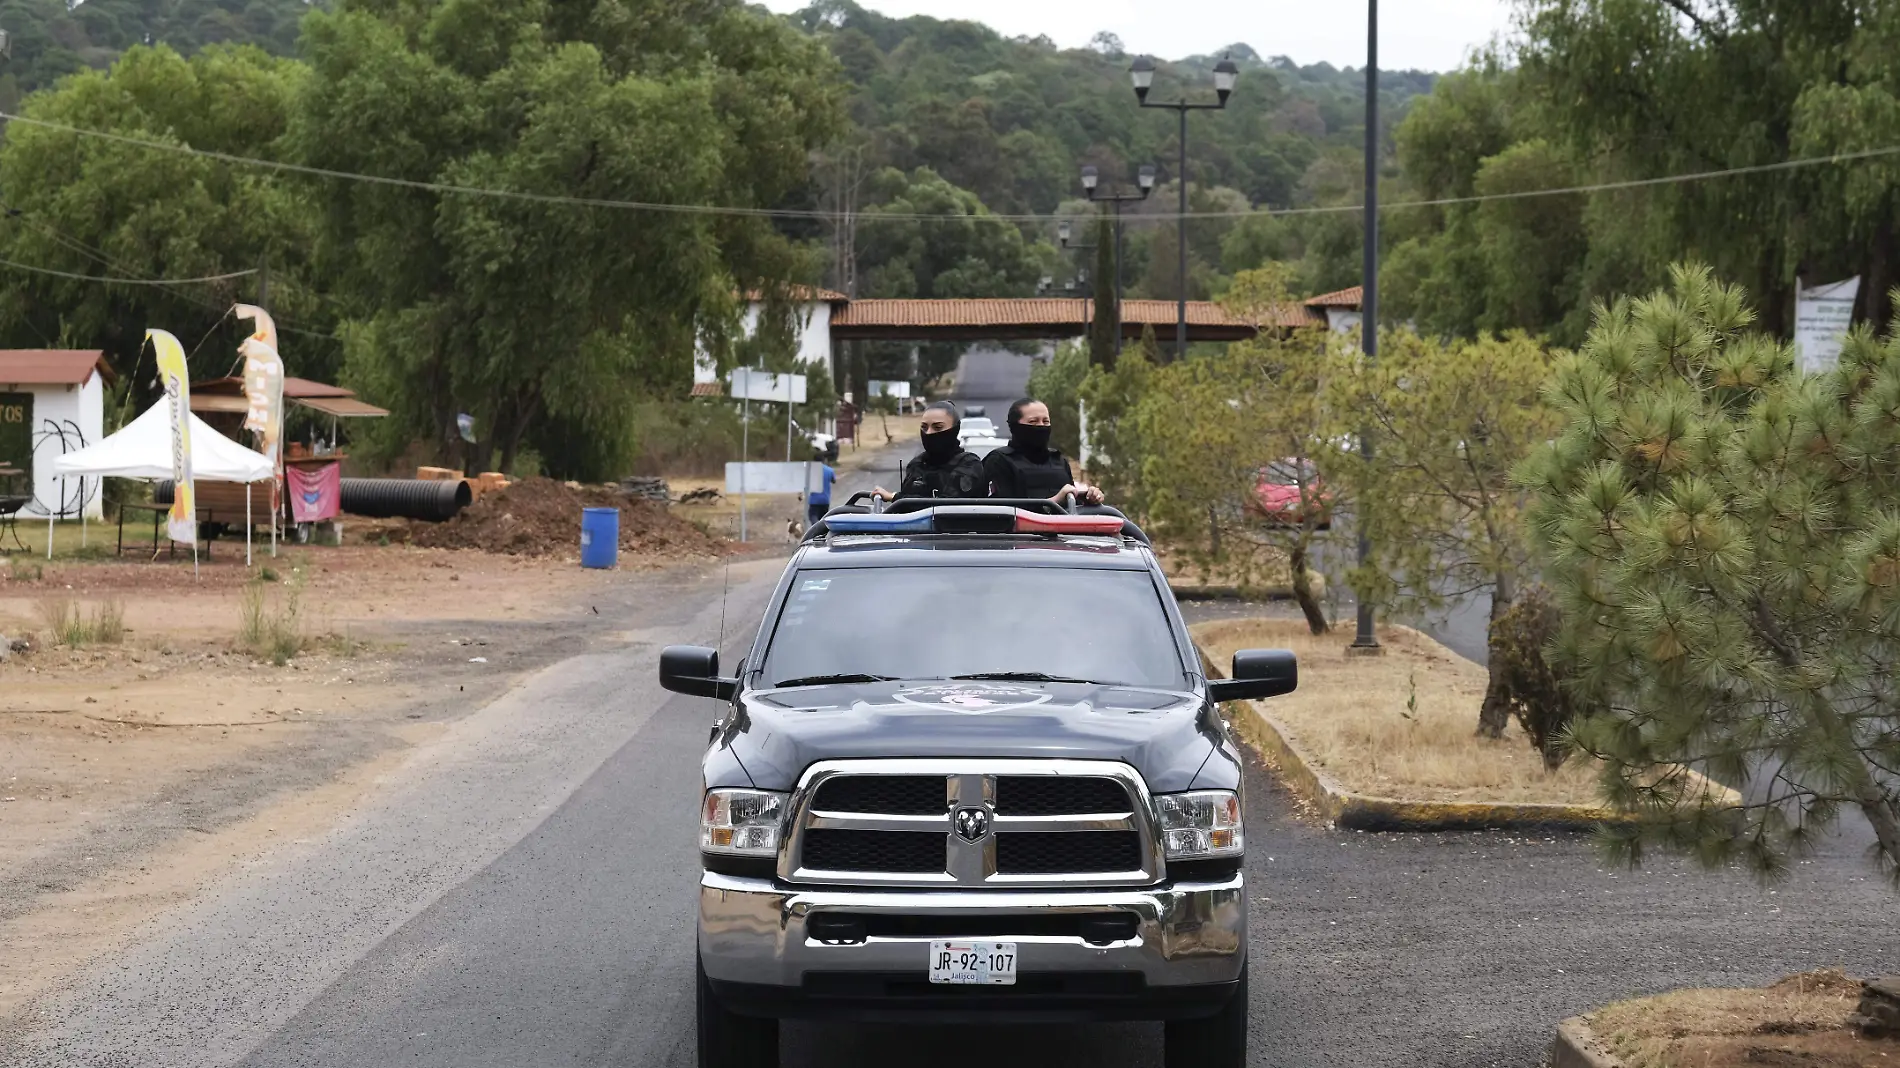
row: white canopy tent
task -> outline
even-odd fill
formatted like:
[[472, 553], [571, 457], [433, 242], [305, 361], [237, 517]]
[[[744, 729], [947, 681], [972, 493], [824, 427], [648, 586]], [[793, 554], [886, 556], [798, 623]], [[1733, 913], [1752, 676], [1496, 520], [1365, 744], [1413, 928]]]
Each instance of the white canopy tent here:
[[[159, 481], [173, 476], [169, 401], [162, 399], [128, 425], [90, 447], [62, 455], [51, 462], [54, 477], [118, 477]], [[194, 480], [246, 483], [246, 557], [248, 565], [251, 555], [249, 514], [250, 484], [274, 478], [273, 464], [266, 456], [236, 443], [215, 430], [190, 413], [191, 468]], [[49, 515], [48, 555], [51, 556], [53, 521]]]

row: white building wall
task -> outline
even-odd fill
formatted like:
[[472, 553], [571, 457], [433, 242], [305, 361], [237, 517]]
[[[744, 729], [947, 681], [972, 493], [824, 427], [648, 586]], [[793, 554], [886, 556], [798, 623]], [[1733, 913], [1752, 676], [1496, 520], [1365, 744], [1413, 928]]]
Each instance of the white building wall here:
[[1336, 332], [1345, 333], [1357, 328], [1361, 325], [1362, 315], [1359, 309], [1353, 308], [1327, 307], [1325, 311], [1328, 321], [1329, 329]]
[[[795, 338], [797, 359], [801, 366], [821, 365], [830, 370], [831, 352], [830, 321], [832, 306], [827, 301], [802, 304], [797, 311], [799, 322]], [[695, 354], [693, 383], [699, 384], [719, 381], [712, 356], [702, 348], [697, 348]], [[743, 313], [741, 327], [745, 336], [754, 336], [763, 305], [751, 302]]]
[[[52, 462], [62, 453], [59, 438], [49, 432], [48, 420], [67, 430], [69, 451], [83, 446], [72, 438], [72, 424], [77, 426], [86, 447], [103, 440], [103, 415], [104, 383], [96, 370], [82, 386], [40, 385], [24, 388], [34, 396], [33, 422], [34, 458], [34, 500], [20, 514], [46, 518], [47, 512], [40, 503], [48, 502], [57, 509], [66, 498], [79, 492], [80, 482], [76, 479], [62, 480], [51, 473]], [[97, 480], [87, 480], [85, 509], [88, 518], [101, 519], [101, 497]], [[67, 518], [77, 518], [76, 514], [68, 512]]]

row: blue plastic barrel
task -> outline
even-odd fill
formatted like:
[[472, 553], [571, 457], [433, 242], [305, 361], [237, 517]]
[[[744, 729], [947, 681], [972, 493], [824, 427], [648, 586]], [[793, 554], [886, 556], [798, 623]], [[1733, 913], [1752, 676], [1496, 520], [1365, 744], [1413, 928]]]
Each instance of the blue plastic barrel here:
[[617, 558], [619, 519], [620, 514], [618, 508], [583, 508], [580, 542], [581, 565], [587, 568], [608, 569], [615, 567]]

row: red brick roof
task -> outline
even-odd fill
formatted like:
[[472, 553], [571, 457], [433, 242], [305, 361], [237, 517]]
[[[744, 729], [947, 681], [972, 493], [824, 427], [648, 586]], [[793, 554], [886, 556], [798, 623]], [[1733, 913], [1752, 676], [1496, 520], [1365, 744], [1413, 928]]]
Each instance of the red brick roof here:
[[725, 384], [718, 382], [693, 383], [690, 395], [694, 397], [717, 397], [724, 396], [728, 393]]
[[[1039, 324], [1086, 324], [1091, 303], [1077, 298], [973, 298], [969, 299], [905, 299], [853, 301], [834, 315], [833, 326], [1005, 326]], [[1163, 326], [1177, 322], [1178, 303], [1164, 300], [1129, 300], [1122, 303], [1122, 319], [1125, 324]], [[1189, 301], [1186, 314], [1190, 325], [1236, 327], [1250, 325], [1213, 302]], [[1284, 313], [1305, 325], [1312, 317], [1291, 306]]]
[[115, 377], [101, 350], [22, 349], [18, 350], [0, 350], [0, 383], [27, 385], [79, 385], [85, 383], [96, 369], [108, 383]]
[[893, 299], [853, 301], [833, 316], [832, 326], [1006, 326], [1030, 323], [1083, 323], [1083, 301], [1071, 298], [988, 298], [982, 299]]
[[1308, 307], [1348, 307], [1357, 308], [1363, 305], [1363, 286], [1356, 286], [1309, 298], [1303, 303]]
[[[1217, 303], [1190, 301], [1187, 306], [1189, 326], [1228, 327], [1241, 327], [1249, 325], [1265, 325], [1285, 327], [1324, 325], [1324, 318], [1298, 304], [1287, 304], [1276, 307], [1272, 315], [1259, 324], [1251, 324], [1244, 318], [1230, 313]], [[1164, 333], [1163, 328], [1177, 324], [1179, 313], [1177, 302], [1157, 300], [1130, 300], [1122, 302], [1124, 324], [1153, 325], [1158, 335]]]
[[[787, 287], [786, 295], [794, 301], [808, 303], [815, 302], [844, 303], [850, 299], [847, 295], [837, 291], [800, 285]], [[758, 290], [751, 290], [744, 295], [747, 302], [759, 302], [763, 300], [763, 293]]]

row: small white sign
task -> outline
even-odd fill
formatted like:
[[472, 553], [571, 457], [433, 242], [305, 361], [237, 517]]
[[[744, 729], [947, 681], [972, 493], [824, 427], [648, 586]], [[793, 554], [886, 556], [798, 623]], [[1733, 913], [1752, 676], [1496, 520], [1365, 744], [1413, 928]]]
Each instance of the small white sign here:
[[727, 462], [726, 467], [726, 494], [798, 494], [815, 491], [822, 492], [823, 471], [821, 464], [802, 462]]
[[908, 400], [911, 396], [911, 384], [908, 380], [902, 381], [885, 381], [873, 380], [868, 382], [868, 391], [870, 396], [875, 397], [884, 396]]
[[1797, 294], [1794, 341], [1799, 369], [1805, 373], [1820, 373], [1832, 370], [1837, 364], [1844, 336], [1851, 325], [1853, 310], [1861, 280], [1857, 276], [1842, 282], [1799, 288]]
[[754, 369], [733, 369], [730, 377], [732, 398], [767, 402], [804, 404], [807, 400], [807, 376], [795, 374], [775, 374]]

